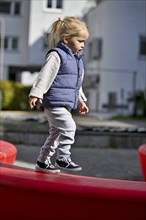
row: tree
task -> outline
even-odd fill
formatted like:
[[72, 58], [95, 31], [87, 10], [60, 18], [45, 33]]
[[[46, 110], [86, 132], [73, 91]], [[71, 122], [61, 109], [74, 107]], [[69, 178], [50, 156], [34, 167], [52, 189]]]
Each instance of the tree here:
[[128, 101], [133, 102], [134, 106], [133, 111], [133, 116], [137, 116], [139, 112], [141, 112], [141, 116], [144, 116], [145, 118], [146, 114], [146, 88], [144, 91], [140, 90], [135, 92], [135, 94], [131, 95], [128, 100]]

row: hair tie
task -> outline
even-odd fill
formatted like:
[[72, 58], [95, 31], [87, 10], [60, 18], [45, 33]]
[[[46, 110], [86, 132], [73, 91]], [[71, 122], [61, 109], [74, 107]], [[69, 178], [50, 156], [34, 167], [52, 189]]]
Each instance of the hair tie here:
[[58, 17], [58, 21], [62, 21], [61, 17]]

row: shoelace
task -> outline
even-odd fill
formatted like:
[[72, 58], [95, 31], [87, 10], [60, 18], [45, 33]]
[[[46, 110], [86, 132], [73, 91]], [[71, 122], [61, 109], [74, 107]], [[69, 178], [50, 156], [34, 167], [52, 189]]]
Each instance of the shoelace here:
[[45, 162], [45, 163], [49, 165], [50, 164], [51, 164], [50, 158], [47, 158]]
[[72, 161], [70, 160], [72, 159], [66, 159], [65, 162], [67, 162], [70, 166], [70, 164], [74, 166], [76, 166], [76, 164]]
[[72, 161], [70, 161], [70, 164], [74, 166], [76, 166], [76, 164]]
[[50, 158], [47, 158], [45, 162], [47, 164], [47, 168], [50, 167], [51, 168], [55, 168], [55, 166], [51, 163]]

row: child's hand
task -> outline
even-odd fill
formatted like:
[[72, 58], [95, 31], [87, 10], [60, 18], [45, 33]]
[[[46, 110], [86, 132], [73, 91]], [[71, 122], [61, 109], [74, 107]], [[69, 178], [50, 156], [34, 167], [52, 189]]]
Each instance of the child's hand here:
[[84, 101], [83, 100], [80, 104], [79, 102], [79, 109], [81, 114], [85, 114], [89, 112], [89, 109]]
[[31, 109], [35, 107], [37, 102], [40, 102], [38, 103], [42, 104], [42, 99], [40, 98], [34, 97], [30, 97], [29, 102], [30, 107]]

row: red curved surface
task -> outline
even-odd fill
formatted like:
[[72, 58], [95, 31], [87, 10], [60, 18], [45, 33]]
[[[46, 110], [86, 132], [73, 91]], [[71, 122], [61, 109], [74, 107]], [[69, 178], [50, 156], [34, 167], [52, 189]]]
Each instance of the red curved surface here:
[[138, 150], [141, 164], [142, 170], [144, 177], [145, 182], [146, 180], [146, 144], [144, 144], [140, 146]]
[[1, 140], [0, 141], [0, 162], [11, 164], [13, 164], [15, 161], [17, 153], [17, 151], [16, 147], [12, 144], [8, 142]]
[[1, 164], [0, 171], [0, 198], [1, 204], [0, 215], [3, 220], [16, 219], [28, 219], [33, 220], [48, 219], [55, 220], [59, 219], [62, 220], [66, 219], [75, 220], [87, 220], [91, 219], [96, 220], [96, 219], [103, 220], [125, 220], [129, 219], [136, 220], [141, 220], [146, 219], [146, 182], [105, 179], [87, 177], [65, 174], [47, 174], [36, 172], [31, 169], [22, 168], [11, 165]]

